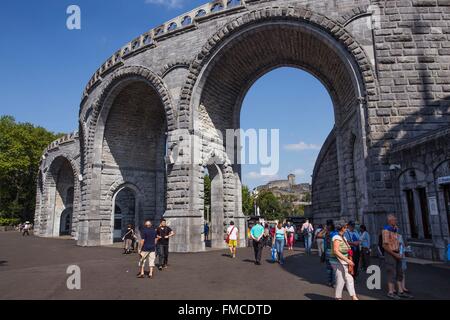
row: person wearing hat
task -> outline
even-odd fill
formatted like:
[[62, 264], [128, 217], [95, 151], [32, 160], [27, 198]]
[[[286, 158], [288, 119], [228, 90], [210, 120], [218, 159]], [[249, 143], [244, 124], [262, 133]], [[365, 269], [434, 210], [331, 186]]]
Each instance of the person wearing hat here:
[[355, 265], [354, 270], [354, 278], [358, 277], [360, 254], [360, 243], [361, 245], [360, 237], [361, 237], [358, 231], [356, 230], [354, 221], [349, 221], [348, 223], [348, 227], [345, 233], [344, 232], [344, 236], [350, 245], [353, 253], [353, 261]]

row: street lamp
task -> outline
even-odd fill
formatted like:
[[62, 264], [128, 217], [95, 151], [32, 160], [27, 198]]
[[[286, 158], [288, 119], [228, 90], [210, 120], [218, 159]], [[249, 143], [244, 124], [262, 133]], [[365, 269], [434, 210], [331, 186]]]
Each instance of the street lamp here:
[[257, 200], [259, 192], [258, 192], [257, 188], [254, 188], [252, 193], [253, 193], [254, 198], [255, 202], [254, 204], [255, 216], [259, 216], [259, 211], [257, 205]]

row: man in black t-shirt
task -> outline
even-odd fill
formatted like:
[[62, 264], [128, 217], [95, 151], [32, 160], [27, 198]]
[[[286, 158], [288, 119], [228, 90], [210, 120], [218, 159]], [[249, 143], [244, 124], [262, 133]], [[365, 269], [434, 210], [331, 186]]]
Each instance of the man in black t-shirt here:
[[175, 234], [171, 228], [166, 225], [166, 221], [165, 219], [161, 219], [160, 221], [160, 225], [157, 229], [158, 249], [158, 256], [159, 258], [158, 269], [161, 270], [164, 268], [167, 268], [168, 261], [169, 247], [169, 238], [175, 235]]

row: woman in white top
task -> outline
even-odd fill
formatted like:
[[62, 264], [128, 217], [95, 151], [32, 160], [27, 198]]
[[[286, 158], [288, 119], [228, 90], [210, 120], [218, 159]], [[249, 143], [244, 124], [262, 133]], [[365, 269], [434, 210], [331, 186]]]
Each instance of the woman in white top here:
[[227, 240], [230, 252], [230, 256], [233, 258], [237, 257], [236, 256], [236, 254], [238, 235], [238, 228], [234, 225], [234, 221], [232, 221], [231, 220], [230, 225], [227, 230]]

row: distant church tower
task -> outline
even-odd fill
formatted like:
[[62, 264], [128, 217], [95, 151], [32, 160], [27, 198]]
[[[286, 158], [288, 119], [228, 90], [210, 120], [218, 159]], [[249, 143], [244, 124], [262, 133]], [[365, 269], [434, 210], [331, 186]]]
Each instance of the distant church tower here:
[[290, 188], [292, 188], [295, 184], [295, 175], [293, 174], [289, 174], [288, 176], [288, 180]]

